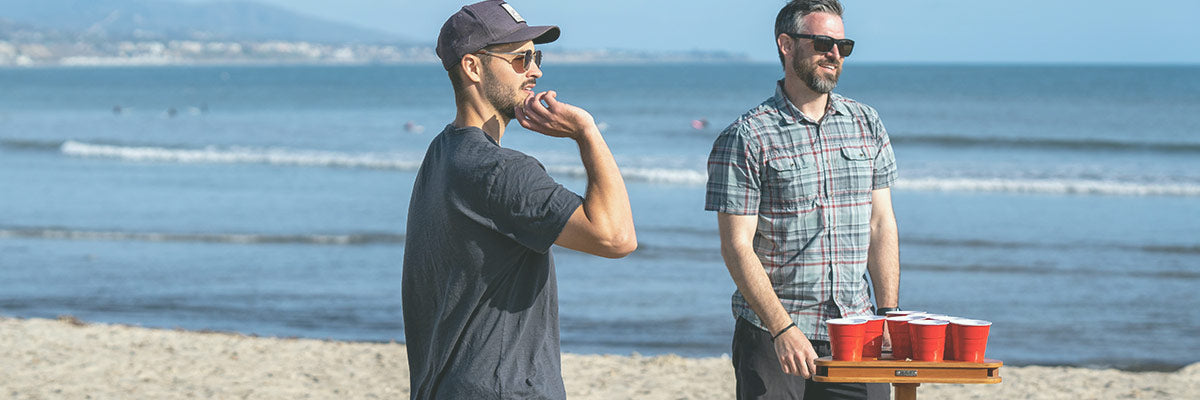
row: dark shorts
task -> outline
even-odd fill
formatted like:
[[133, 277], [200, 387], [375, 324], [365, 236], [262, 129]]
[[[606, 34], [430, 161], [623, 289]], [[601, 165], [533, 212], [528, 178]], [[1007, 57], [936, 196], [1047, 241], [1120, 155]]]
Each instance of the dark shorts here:
[[[738, 400], [751, 399], [854, 399], [885, 400], [890, 399], [890, 386], [885, 383], [864, 384], [860, 383], [822, 383], [783, 373], [774, 349], [770, 334], [741, 318], [737, 319], [732, 346], [732, 360], [737, 381], [737, 396]], [[830, 356], [831, 348], [828, 341], [815, 341], [811, 341], [818, 356]]]

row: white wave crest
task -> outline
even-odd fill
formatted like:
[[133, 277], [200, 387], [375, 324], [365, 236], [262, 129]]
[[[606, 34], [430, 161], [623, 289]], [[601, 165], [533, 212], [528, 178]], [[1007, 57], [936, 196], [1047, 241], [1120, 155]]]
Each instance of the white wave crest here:
[[[60, 147], [61, 154], [83, 157], [110, 158], [141, 162], [208, 163], [251, 163], [280, 165], [383, 169], [414, 171], [420, 167], [421, 162], [408, 160], [397, 154], [351, 153], [286, 149], [233, 147], [226, 148], [208, 147], [201, 149], [185, 149], [145, 146], [126, 146], [86, 143], [75, 141], [66, 141]], [[683, 169], [625, 168], [621, 173], [626, 180], [655, 183], [701, 185], [707, 181], [707, 172]], [[546, 170], [557, 175], [585, 179], [586, 173], [583, 167], [560, 166], [548, 166]]]
[[1176, 196], [1191, 197], [1200, 196], [1200, 186], [1181, 184], [1164, 184], [1091, 180], [1072, 180], [987, 179], [915, 178], [898, 180], [896, 190], [970, 192], [999, 192], [1049, 194], [1104, 195], [1143, 196]]
[[81, 157], [90, 157], [113, 158], [131, 161], [149, 162], [202, 163], [250, 163], [280, 165], [407, 170], [417, 170], [421, 162], [403, 159], [396, 155], [366, 153], [358, 154], [322, 151], [311, 151], [284, 149], [231, 147], [227, 148], [209, 147], [202, 149], [181, 149], [141, 146], [123, 146], [85, 143], [74, 141], [65, 141], [59, 149], [63, 154]]
[[[694, 185], [704, 185], [707, 180], [707, 172], [684, 169], [629, 168], [621, 168], [622, 177], [627, 181], [632, 181], [667, 184]], [[587, 177], [586, 170], [582, 167], [548, 166], [547, 171], [556, 175], [582, 179]]]
[[[420, 156], [391, 153], [354, 153], [268, 148], [246, 148], [242, 147], [190, 149], [109, 145], [66, 141], [59, 147], [62, 153], [70, 156], [113, 158], [132, 161], [190, 163], [254, 163], [280, 165], [379, 169], [415, 171], [420, 167]], [[1188, 184], [1070, 179], [940, 178], [936, 177], [900, 179], [894, 187], [899, 191], [991, 192], [1047, 194], [1200, 197], [1200, 185]], [[627, 167], [621, 169], [625, 181], [694, 186], [704, 185], [707, 181], [707, 171], [684, 168], [661, 168]], [[583, 166], [547, 165], [547, 171], [558, 176], [586, 180], [587, 174]]]
[[195, 242], [241, 244], [302, 244], [325, 245], [350, 245], [380, 243], [403, 243], [404, 236], [400, 234], [382, 234], [378, 233], [339, 235], [322, 235], [318, 234], [284, 235], [237, 233], [178, 233], [74, 230], [58, 228], [24, 228], [8, 229], [0, 228], [0, 239], [23, 238], [62, 240], [113, 241], [176, 242]]

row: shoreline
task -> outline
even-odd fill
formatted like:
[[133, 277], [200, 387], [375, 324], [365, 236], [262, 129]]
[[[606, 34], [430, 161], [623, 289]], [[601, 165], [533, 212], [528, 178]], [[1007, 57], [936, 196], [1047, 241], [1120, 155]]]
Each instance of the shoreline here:
[[[345, 342], [319, 339], [258, 337], [228, 332], [199, 332], [83, 322], [67, 315], [56, 320], [0, 317], [0, 391], [16, 399], [69, 398], [181, 398], [189, 397], [279, 399], [290, 398], [406, 398], [409, 390], [407, 358], [403, 343]], [[675, 355], [645, 356], [562, 354], [564, 382], [570, 399], [732, 399], [735, 382], [728, 357], [688, 358]], [[1001, 368], [1002, 383], [993, 385], [925, 384], [920, 389], [921, 398], [1103, 398], [1126, 397], [1151, 398], [1200, 398], [1200, 361], [1173, 372], [1139, 372], [1055, 366], [1007, 366]]]

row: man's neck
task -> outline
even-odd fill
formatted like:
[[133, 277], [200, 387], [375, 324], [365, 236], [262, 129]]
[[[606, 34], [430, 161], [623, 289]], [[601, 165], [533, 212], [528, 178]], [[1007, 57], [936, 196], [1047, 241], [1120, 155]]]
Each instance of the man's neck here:
[[829, 93], [819, 93], [814, 91], [805, 84], [801, 79], [791, 76], [785, 76], [784, 85], [785, 94], [792, 103], [795, 106], [806, 116], [818, 122], [823, 118], [827, 109], [828, 103], [830, 97]]
[[457, 113], [453, 125], [458, 128], [471, 127], [476, 127], [482, 130], [498, 144], [499, 144], [509, 120], [498, 113], [490, 107], [478, 104], [474, 105], [470, 104], [459, 104], [457, 107]]

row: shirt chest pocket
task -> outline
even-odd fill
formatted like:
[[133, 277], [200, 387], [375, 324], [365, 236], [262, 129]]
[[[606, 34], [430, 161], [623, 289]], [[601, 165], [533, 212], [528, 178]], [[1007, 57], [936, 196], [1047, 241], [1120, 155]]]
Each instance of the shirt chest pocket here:
[[766, 169], [764, 178], [765, 186], [763, 190], [765, 205], [769, 207], [781, 207], [786, 210], [794, 210], [800, 208], [808, 208], [817, 194], [817, 186], [815, 161], [809, 156], [798, 155], [794, 156], [786, 156], [770, 160]]
[[846, 186], [838, 189], [839, 192], [869, 192], [873, 189], [874, 163], [874, 150], [866, 145], [861, 147], [845, 147], [840, 150], [840, 157], [835, 157], [836, 178], [837, 182]]

